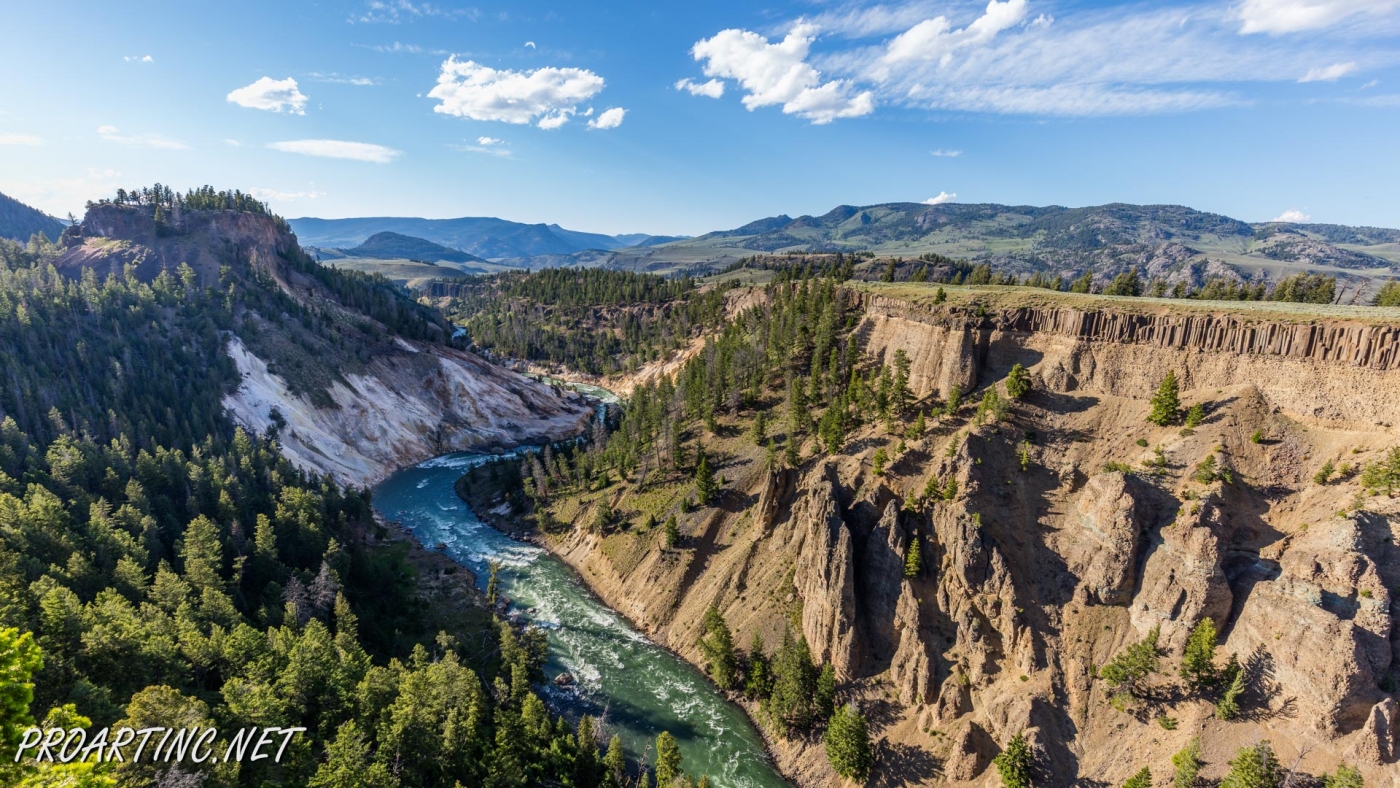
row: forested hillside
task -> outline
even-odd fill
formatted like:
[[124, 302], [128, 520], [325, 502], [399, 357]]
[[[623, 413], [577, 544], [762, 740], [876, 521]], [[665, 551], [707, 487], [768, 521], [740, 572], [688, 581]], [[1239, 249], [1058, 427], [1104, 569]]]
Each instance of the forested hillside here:
[[[401, 338], [443, 341], [442, 318], [381, 281], [322, 268], [293, 250], [221, 244], [209, 233], [265, 216], [267, 209], [243, 195], [202, 190], [181, 196], [156, 186], [95, 207], [60, 245], [0, 241], [0, 483], [0, 663], [6, 702], [0, 709], [0, 782], [7, 785], [422, 786], [616, 783], [586, 725], [582, 739], [550, 714], [534, 690], [545, 651], [541, 632], [516, 630], [481, 611], [447, 611], [422, 596], [415, 576], [418, 553], [373, 520], [369, 494], [299, 470], [279, 455], [277, 428], [259, 436], [234, 427], [220, 402], [238, 379], [224, 348], [231, 330], [268, 349], [288, 369], [302, 363], [303, 386], [318, 386], [309, 363], [335, 365], [372, 357], [378, 344]], [[65, 726], [302, 726], [280, 762], [17, 765], [10, 756], [23, 728], [36, 722]], [[111, 272], [109, 259], [90, 256], [105, 222], [148, 228], [153, 249], [191, 261], [144, 272], [137, 260]]]
[[0, 238], [9, 238], [26, 242], [32, 234], [42, 233], [52, 241], [63, 231], [63, 224], [54, 218], [0, 193]]
[[534, 273], [507, 273], [464, 281], [437, 283], [427, 291], [436, 296], [445, 313], [466, 330], [467, 338], [481, 348], [515, 359], [560, 364], [594, 375], [612, 374], [671, 356], [705, 329], [715, 327], [724, 314], [724, 288], [711, 287], [700, 290], [690, 278], [666, 279], [653, 275], [595, 269], [548, 269]]

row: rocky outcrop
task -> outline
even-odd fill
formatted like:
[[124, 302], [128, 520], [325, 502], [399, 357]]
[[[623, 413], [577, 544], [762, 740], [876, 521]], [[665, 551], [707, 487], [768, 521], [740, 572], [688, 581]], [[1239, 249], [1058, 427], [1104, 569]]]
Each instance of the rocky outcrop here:
[[997, 746], [985, 730], [974, 722], [969, 721], [957, 729], [952, 738], [952, 745], [943, 764], [943, 777], [950, 781], [960, 782], [974, 779], [985, 770], [997, 752]]
[[1296, 698], [1300, 713], [1325, 732], [1346, 732], [1358, 727], [1381, 697], [1376, 683], [1388, 672], [1392, 661], [1390, 595], [1373, 554], [1394, 550], [1388, 541], [1363, 533], [1363, 526], [1356, 517], [1321, 522], [1293, 542], [1282, 555], [1275, 569], [1260, 559], [1265, 575], [1254, 579], [1226, 645], [1235, 653], [1257, 655], [1266, 661], [1273, 682]]
[[328, 393], [336, 407], [319, 407], [289, 389], [286, 383], [234, 336], [227, 346], [242, 378], [237, 390], [224, 398], [224, 405], [237, 424], [264, 434], [282, 422], [277, 432], [283, 455], [308, 471], [328, 474], [343, 484], [370, 485], [402, 467], [453, 451], [559, 440], [586, 430], [593, 409], [584, 401], [495, 366], [471, 353], [439, 345], [403, 342], [400, 352], [378, 356], [362, 374], [349, 374], [329, 386]]
[[1385, 698], [1372, 708], [1349, 754], [1357, 761], [1370, 764], [1385, 764], [1400, 760], [1400, 708], [1392, 698]]
[[1175, 650], [1184, 647], [1191, 631], [1202, 618], [1210, 617], [1219, 629], [1224, 627], [1230, 614], [1233, 595], [1222, 566], [1221, 536], [1221, 515], [1212, 497], [1193, 505], [1194, 511], [1184, 509], [1173, 524], [1162, 529], [1149, 548], [1139, 588], [1130, 606], [1131, 621], [1138, 632], [1144, 634], [1155, 626], [1160, 629], [1160, 643]]
[[861, 563], [859, 600], [862, 614], [861, 622], [870, 654], [888, 658], [893, 652], [896, 641], [896, 606], [900, 601], [903, 587], [904, 561], [907, 544], [904, 528], [900, 521], [899, 505], [891, 499], [885, 506], [880, 519], [868, 537]]
[[778, 518], [781, 511], [791, 500], [796, 474], [792, 469], [774, 469], [769, 472], [759, 497], [755, 512], [755, 522], [765, 534], [771, 529]]
[[932, 700], [935, 676], [931, 650], [922, 629], [919, 601], [911, 583], [905, 579], [899, 598], [894, 623], [898, 643], [898, 647], [891, 662], [890, 677], [901, 703], [908, 705], [924, 704]]
[[830, 662], [838, 678], [845, 681], [853, 677], [859, 657], [856, 636], [855, 559], [851, 532], [839, 514], [837, 491], [831, 477], [832, 469], [825, 464], [819, 464], [800, 482], [791, 515], [794, 529], [800, 540], [795, 564], [794, 583], [802, 601], [802, 629], [816, 663]]
[[1114, 605], [1126, 603], [1130, 598], [1136, 578], [1138, 552], [1142, 541], [1142, 518], [1133, 494], [1131, 477], [1123, 473], [1102, 473], [1091, 478], [1074, 506], [1073, 517], [1080, 527], [1088, 547], [1076, 552], [1071, 570], [1080, 580], [1080, 586], [1089, 599], [1101, 604]]

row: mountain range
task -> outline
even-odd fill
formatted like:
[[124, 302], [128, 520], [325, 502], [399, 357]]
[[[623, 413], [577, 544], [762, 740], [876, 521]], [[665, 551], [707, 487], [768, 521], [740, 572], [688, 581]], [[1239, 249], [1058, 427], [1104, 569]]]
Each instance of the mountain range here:
[[679, 240], [677, 237], [642, 234], [608, 235], [568, 230], [556, 224], [526, 224], [490, 217], [465, 217], [453, 219], [428, 219], [408, 217], [375, 217], [340, 219], [303, 218], [288, 220], [303, 247], [345, 249], [357, 246], [378, 233], [388, 232], [421, 239], [485, 259], [524, 258], [545, 255], [566, 255], [588, 250], [611, 250]]

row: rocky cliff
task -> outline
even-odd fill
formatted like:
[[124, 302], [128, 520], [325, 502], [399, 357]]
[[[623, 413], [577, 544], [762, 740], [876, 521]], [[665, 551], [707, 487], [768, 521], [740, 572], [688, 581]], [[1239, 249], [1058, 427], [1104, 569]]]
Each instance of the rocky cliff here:
[[276, 431], [286, 455], [306, 470], [329, 474], [344, 484], [369, 485], [404, 466], [450, 451], [553, 440], [577, 434], [587, 427], [592, 411], [583, 398], [503, 369], [449, 343], [450, 326], [436, 312], [415, 303], [387, 281], [321, 268], [301, 251], [286, 224], [272, 215], [244, 210], [182, 210], [178, 200], [158, 218], [152, 206], [98, 204], [63, 234], [57, 268], [68, 276], [134, 276], [159, 288], [210, 286], [227, 293], [226, 315], [214, 315], [239, 374], [223, 402], [236, 422], [259, 432]]
[[[771, 648], [788, 626], [843, 678], [843, 698], [864, 708], [876, 734], [880, 784], [999, 784], [990, 760], [1014, 734], [1024, 733], [1037, 756], [1043, 785], [1119, 784], [1146, 764], [1158, 776], [1172, 773], [1171, 756], [1197, 736], [1203, 743], [1206, 779], [1219, 779], [1237, 748], [1269, 738], [1285, 763], [1314, 774], [1357, 763], [1371, 784], [1393, 784], [1400, 743], [1394, 694], [1400, 648], [1396, 592], [1400, 587], [1400, 503], [1362, 490], [1355, 471], [1393, 447], [1400, 418], [1400, 334], [1395, 326], [1358, 318], [1117, 306], [1097, 298], [1076, 309], [1010, 293], [979, 306], [962, 291], [938, 306], [866, 292], [859, 301], [857, 340], [876, 359], [906, 352], [918, 408], [936, 414], [953, 385], [975, 399], [1018, 362], [1029, 368], [1035, 389], [999, 422], [974, 419], [971, 408], [931, 417], [929, 430], [900, 449], [878, 424], [853, 435], [844, 450], [778, 473], [762, 470], [762, 455], [726, 417], [707, 443], [733, 490], [719, 507], [681, 515], [681, 546], [667, 551], [645, 534], [573, 535], [559, 549], [592, 586], [657, 638], [700, 663], [694, 643], [705, 608], [717, 605], [744, 644], [757, 632]], [[1248, 686], [1240, 717], [1220, 719], [1212, 695], [1187, 693], [1175, 674], [1190, 631], [1207, 616], [1219, 629], [1218, 663], [1233, 655], [1243, 666]], [[1156, 629], [1162, 664], [1146, 697], [1116, 710], [1098, 668]], [[1182, 379], [1184, 405], [1201, 403], [1207, 417], [1193, 429], [1148, 425], [1149, 398], [1168, 368]], [[773, 748], [781, 766], [802, 785], [837, 785], [816, 742], [778, 740]], [[656, 492], [609, 492], [609, 506], [623, 516]], [[872, 454], [882, 447], [893, 456], [881, 477], [873, 474]], [[906, 577], [904, 559], [917, 541], [923, 566]], [[1318, 484], [1313, 472], [1330, 460], [1343, 474]], [[923, 494], [931, 477], [952, 496]]]

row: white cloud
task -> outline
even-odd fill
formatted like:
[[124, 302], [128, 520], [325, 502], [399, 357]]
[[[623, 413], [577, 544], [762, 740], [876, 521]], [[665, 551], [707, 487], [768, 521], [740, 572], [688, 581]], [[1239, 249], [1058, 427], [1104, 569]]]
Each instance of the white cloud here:
[[945, 191], [941, 191], [938, 195], [924, 200], [922, 204], [933, 205], [938, 205], [952, 202], [956, 200], [956, 193], [949, 193]]
[[81, 215], [83, 206], [86, 202], [112, 196], [120, 184], [117, 178], [121, 177], [121, 172], [111, 169], [87, 168], [86, 177], [47, 177], [39, 181], [21, 181], [0, 179], [0, 191], [26, 204], [60, 218], [71, 211]]
[[503, 158], [509, 158], [513, 157], [513, 152], [506, 142], [498, 138], [486, 136], [477, 137], [476, 144], [448, 144], [449, 148], [457, 151], [486, 154]]
[[1305, 223], [1311, 220], [1311, 216], [1297, 209], [1291, 209], [1284, 212], [1270, 221], [1272, 222], [1293, 223]]
[[524, 44], [525, 47], [533, 49], [537, 49], [535, 41], [526, 41]]
[[729, 29], [696, 43], [690, 51], [695, 60], [705, 62], [702, 69], [705, 76], [737, 80], [747, 93], [741, 101], [750, 111], [762, 106], [781, 105], [784, 113], [797, 115], [818, 124], [830, 123], [833, 119], [862, 116], [874, 111], [873, 93], [867, 91], [853, 94], [853, 85], [847, 80], [822, 81], [822, 73], [805, 61], [817, 32], [816, 26], [798, 20], [781, 41], [775, 44], [761, 35], [747, 30]]
[[724, 83], [717, 79], [712, 79], [702, 83], [694, 81], [689, 78], [684, 78], [674, 83], [675, 90], [686, 90], [693, 95], [715, 98], [721, 98], [724, 92]]
[[598, 129], [603, 130], [616, 128], [621, 125], [627, 110], [623, 108], [611, 108], [602, 112], [595, 118], [588, 121], [587, 126], [592, 129]]
[[449, 19], [468, 18], [474, 20], [480, 16], [479, 10], [473, 7], [465, 8], [447, 8], [430, 2], [416, 3], [406, 0], [368, 0], [363, 11], [350, 17], [347, 21], [351, 23], [375, 23], [394, 24], [426, 18], [438, 18]]
[[1380, 84], [1380, 79], [1373, 79], [1360, 87], [1360, 90], [1367, 90], [1376, 87]]
[[98, 180], [115, 178], [121, 175], [120, 171], [110, 168], [101, 169], [97, 168], [88, 168], [88, 177], [92, 180]]
[[586, 69], [550, 67], [519, 71], [507, 69], [498, 70], [472, 61], [460, 61], [450, 58], [442, 64], [437, 84], [427, 95], [440, 101], [435, 112], [478, 120], [525, 124], [538, 120], [538, 127], [545, 129], [557, 128], [567, 122], [579, 104], [592, 98], [605, 88], [605, 79]]
[[1346, 62], [1333, 64], [1329, 66], [1312, 68], [1302, 77], [1297, 81], [1304, 83], [1323, 81], [1335, 81], [1355, 71], [1358, 65], [1354, 62]]
[[405, 44], [397, 40], [389, 44], [381, 45], [373, 45], [365, 47], [379, 53], [392, 54], [420, 54], [443, 55], [448, 54], [445, 50], [425, 48], [415, 44]]
[[288, 112], [302, 115], [308, 98], [299, 91], [296, 80], [292, 78], [276, 80], [264, 76], [247, 86], [234, 90], [227, 94], [227, 101], [244, 107], [277, 112]]
[[150, 63], [154, 62], [152, 56], [148, 54], [143, 56], [123, 56], [123, 62]]
[[932, 156], [942, 158], [955, 158], [959, 157], [963, 154], [963, 150], [949, 149], [940, 149], [942, 148], [930, 151]]
[[282, 203], [293, 202], [301, 200], [312, 200], [326, 195], [323, 191], [284, 191], [254, 187], [249, 189], [249, 193], [260, 200], [267, 202]]
[[135, 135], [121, 135], [117, 127], [109, 125], [98, 126], [97, 132], [102, 139], [133, 147], [138, 147], [173, 150], [182, 150], [189, 148], [183, 143], [151, 134]]
[[376, 163], [389, 163], [402, 154], [402, 152], [388, 147], [374, 144], [348, 141], [307, 139], [269, 143], [268, 147], [278, 151], [318, 157], [353, 160]]
[[1380, 17], [1400, 8], [1400, 0], [1244, 0], [1235, 11], [1241, 25], [1239, 29], [1240, 34], [1266, 33], [1275, 35], [1327, 28], [1359, 16]]
[[482, 146], [497, 146], [505, 144], [503, 140], [487, 136], [482, 136], [478, 138], [478, 144]]
[[44, 144], [43, 139], [37, 136], [25, 134], [11, 133], [0, 133], [0, 145], [23, 146], [38, 146]]
[[882, 59], [886, 69], [893, 64], [912, 61], [936, 61], [945, 66], [956, 50], [987, 43], [999, 33], [1021, 22], [1026, 12], [1027, 0], [991, 0], [982, 15], [962, 29], [953, 31], [947, 17], [941, 16], [925, 20], [897, 36], [887, 45], [886, 52]]

